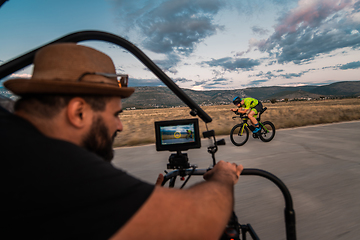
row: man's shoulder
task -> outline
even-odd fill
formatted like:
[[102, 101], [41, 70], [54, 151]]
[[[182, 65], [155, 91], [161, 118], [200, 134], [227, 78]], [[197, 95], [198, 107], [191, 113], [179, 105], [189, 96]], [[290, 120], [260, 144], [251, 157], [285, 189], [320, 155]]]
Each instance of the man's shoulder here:
[[10, 112], [2, 106], [0, 104], [0, 115], [3, 115], [11, 113]]
[[81, 157], [90, 159], [102, 160], [100, 157], [72, 143], [57, 139], [46, 137], [40, 132], [28, 121], [10, 112], [0, 112], [0, 143], [2, 147], [1, 153], [10, 156], [19, 157], [20, 155], [25, 156], [30, 153], [32, 157], [43, 158], [47, 158], [51, 157], [53, 159], [62, 158], [66, 157], [67, 159], [72, 158], [79, 158]]
[[32, 131], [35, 129], [29, 122], [22, 118], [14, 114], [9, 112], [6, 110], [0, 110], [0, 130], [2, 134], [3, 137], [7, 134], [11, 134], [12, 132], [15, 134], [18, 132], [25, 132], [29, 130]]

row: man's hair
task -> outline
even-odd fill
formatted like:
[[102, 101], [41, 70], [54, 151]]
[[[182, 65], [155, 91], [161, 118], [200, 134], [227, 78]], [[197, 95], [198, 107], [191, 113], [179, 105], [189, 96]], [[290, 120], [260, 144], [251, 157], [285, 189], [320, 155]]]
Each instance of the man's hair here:
[[85, 102], [89, 104], [92, 110], [97, 111], [104, 111], [107, 103], [111, 98], [110, 96], [96, 95], [58, 95], [42, 94], [40, 95], [28, 95], [24, 96], [15, 102], [14, 109], [15, 111], [22, 110], [30, 114], [34, 115], [38, 117], [51, 118], [55, 116], [60, 110], [67, 106], [71, 99], [77, 97], [84, 98]]

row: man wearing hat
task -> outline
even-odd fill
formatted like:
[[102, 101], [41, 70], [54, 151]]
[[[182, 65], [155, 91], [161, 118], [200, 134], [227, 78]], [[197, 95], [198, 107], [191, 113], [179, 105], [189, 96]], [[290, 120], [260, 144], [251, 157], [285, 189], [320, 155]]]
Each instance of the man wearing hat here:
[[[203, 177], [208, 180], [185, 190], [163, 188], [143, 182], [114, 167], [109, 162], [113, 157], [112, 143], [116, 133], [122, 131], [122, 125], [118, 115], [122, 112], [121, 99], [129, 97], [135, 90], [127, 87], [127, 76], [116, 74], [114, 64], [108, 56], [94, 49], [70, 43], [62, 43], [47, 46], [38, 51], [34, 60], [34, 71], [31, 79], [12, 79], [4, 83], [5, 87], [21, 97], [15, 104], [14, 113], [0, 111], [0, 138], [2, 170], [1, 177], [1, 216], [3, 220], [1, 237], [8, 236], [3, 239], [16, 239], [33, 237], [39, 239], [162, 239], [218, 239], [222, 233], [230, 216], [233, 205], [233, 186], [237, 182], [243, 166], [221, 161]], [[161, 184], [162, 174], [156, 182]]]

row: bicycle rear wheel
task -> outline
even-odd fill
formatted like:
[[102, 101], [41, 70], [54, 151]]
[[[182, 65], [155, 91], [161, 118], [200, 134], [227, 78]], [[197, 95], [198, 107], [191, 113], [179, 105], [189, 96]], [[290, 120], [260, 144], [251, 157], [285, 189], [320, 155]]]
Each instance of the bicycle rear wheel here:
[[266, 122], [262, 122], [261, 127], [261, 131], [259, 136], [262, 141], [264, 142], [268, 142], [272, 140], [274, 138], [275, 134], [275, 128], [274, 124], [269, 121], [264, 121]]
[[240, 146], [244, 145], [247, 141], [249, 137], [249, 131], [247, 127], [243, 124], [236, 124], [231, 130], [230, 135], [230, 139], [232, 143], [236, 146]]

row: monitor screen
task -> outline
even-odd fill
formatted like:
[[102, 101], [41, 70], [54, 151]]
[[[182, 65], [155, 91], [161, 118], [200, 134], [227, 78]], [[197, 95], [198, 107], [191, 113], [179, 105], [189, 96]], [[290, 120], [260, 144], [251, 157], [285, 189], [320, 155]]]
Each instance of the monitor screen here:
[[200, 148], [201, 144], [199, 134], [198, 119], [186, 119], [184, 120], [177, 120], [167, 121], [155, 122], [156, 138], [156, 145], [157, 151], [170, 150], [168, 151], [186, 150], [194, 148]]

